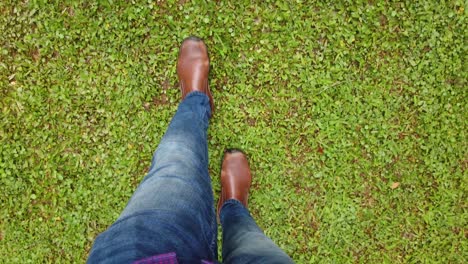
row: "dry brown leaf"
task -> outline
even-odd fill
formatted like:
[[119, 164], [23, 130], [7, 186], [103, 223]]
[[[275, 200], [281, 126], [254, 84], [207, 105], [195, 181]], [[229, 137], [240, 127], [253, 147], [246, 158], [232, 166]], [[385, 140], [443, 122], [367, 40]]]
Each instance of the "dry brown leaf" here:
[[399, 187], [400, 183], [399, 182], [395, 182], [391, 185], [391, 189], [395, 189]]

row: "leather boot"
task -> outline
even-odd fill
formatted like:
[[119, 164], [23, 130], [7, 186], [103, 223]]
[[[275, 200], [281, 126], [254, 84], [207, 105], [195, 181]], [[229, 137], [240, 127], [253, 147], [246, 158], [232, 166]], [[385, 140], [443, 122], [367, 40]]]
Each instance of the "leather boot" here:
[[211, 111], [214, 112], [214, 103], [208, 83], [209, 69], [210, 68], [209, 59], [207, 48], [203, 40], [197, 37], [192, 36], [185, 39], [182, 43], [179, 52], [177, 67], [177, 71], [183, 100], [189, 92], [198, 91], [202, 92], [208, 95], [210, 102]]
[[235, 149], [227, 150], [224, 154], [221, 171], [221, 195], [218, 203], [217, 214], [219, 219], [220, 210], [225, 201], [232, 199], [239, 200], [247, 209], [248, 205], [248, 197], [252, 179], [251, 173], [246, 155], [242, 151]]

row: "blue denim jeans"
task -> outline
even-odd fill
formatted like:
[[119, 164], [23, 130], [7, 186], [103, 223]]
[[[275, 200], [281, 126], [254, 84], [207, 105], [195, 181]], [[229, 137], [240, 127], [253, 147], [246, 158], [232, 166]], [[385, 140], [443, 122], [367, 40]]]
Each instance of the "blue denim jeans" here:
[[[88, 263], [128, 263], [151, 256], [172, 252], [176, 252], [179, 263], [201, 263], [202, 260], [217, 262], [217, 227], [212, 188], [208, 167], [207, 131], [211, 112], [208, 96], [200, 92], [191, 92], [181, 103], [176, 114], [172, 120], [153, 157], [150, 169], [116, 222], [96, 238], [88, 259]], [[223, 229], [223, 258], [225, 263], [293, 263], [291, 259], [268, 238], [262, 232], [244, 206], [236, 200], [227, 200], [221, 209], [220, 218]]]

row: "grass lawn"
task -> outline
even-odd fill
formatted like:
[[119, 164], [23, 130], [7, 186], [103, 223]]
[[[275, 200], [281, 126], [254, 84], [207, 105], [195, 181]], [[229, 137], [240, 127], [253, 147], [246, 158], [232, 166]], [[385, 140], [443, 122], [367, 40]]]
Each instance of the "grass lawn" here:
[[382, 263], [466, 263], [468, 259], [467, 148], [467, 25], [464, 1], [405, 1], [335, 1], [331, 4], [313, 1], [92, 1], [8, 1], [0, 1], [0, 263], [84, 262], [95, 237], [115, 220], [149, 167], [152, 154], [176, 110], [180, 98], [175, 69], [179, 44], [187, 35], [198, 35], [207, 41], [212, 62], [211, 87], [215, 98], [216, 112], [209, 131], [210, 172], [217, 198], [219, 194], [220, 159], [225, 147], [241, 147], [249, 154], [254, 177], [250, 206], [252, 213], [266, 233], [298, 263]]

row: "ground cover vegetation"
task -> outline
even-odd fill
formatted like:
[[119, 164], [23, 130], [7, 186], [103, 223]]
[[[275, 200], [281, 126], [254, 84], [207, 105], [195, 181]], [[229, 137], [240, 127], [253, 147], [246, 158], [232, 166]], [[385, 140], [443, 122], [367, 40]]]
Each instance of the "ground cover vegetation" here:
[[217, 109], [209, 130], [210, 171], [217, 198], [219, 194], [220, 160], [225, 147], [240, 147], [249, 154], [254, 180], [250, 204], [251, 212], [265, 232], [299, 263], [382, 263], [467, 263], [467, 122], [466, 15], [464, 1], [178, 1], [0, 1], [0, 263], [84, 262], [96, 236], [115, 220], [149, 167], [151, 156], [175, 111], [180, 98], [175, 69], [179, 44], [188, 35], [203, 37], [209, 47], [212, 64], [211, 83]]

